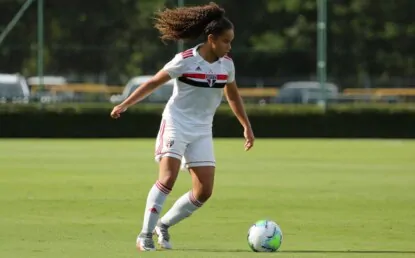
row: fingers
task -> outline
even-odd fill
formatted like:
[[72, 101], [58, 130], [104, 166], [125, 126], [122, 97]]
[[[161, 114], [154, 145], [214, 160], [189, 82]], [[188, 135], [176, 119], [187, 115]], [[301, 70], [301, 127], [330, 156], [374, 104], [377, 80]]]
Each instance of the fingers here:
[[120, 117], [120, 114], [116, 113], [111, 113], [111, 117], [115, 119], [116, 119]]
[[245, 146], [244, 144], [245, 150], [246, 151], [247, 151], [251, 149], [253, 147], [255, 138], [251, 128], [245, 128], [244, 130]]
[[253, 147], [254, 143], [254, 139], [247, 139], [244, 146], [245, 147], [245, 151], [248, 151], [249, 150]]
[[116, 108], [114, 108], [111, 113], [110, 116], [115, 119], [119, 118], [120, 116], [121, 110], [120, 110]]
[[245, 144], [245, 151], [249, 151], [253, 146], [252, 144], [248, 143], [249, 144]]

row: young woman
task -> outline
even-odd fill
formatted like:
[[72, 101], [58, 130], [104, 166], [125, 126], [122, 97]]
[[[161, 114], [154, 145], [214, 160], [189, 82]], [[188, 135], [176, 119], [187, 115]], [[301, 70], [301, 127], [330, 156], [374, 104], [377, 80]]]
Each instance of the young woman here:
[[[167, 9], [157, 14], [155, 27], [160, 31], [162, 41], [193, 40], [203, 35], [205, 39], [204, 43], [178, 54], [169, 62], [151, 79], [138, 88], [122, 103], [114, 107], [111, 113], [112, 118], [117, 118], [132, 105], [146, 97], [158, 87], [171, 79], [175, 79], [175, 83], [173, 93], [164, 110], [156, 144], [155, 158], [159, 163], [159, 174], [158, 179], [149, 192], [146, 204], [142, 229], [136, 240], [137, 248], [142, 251], [151, 251], [155, 250], [154, 242], [152, 236], [154, 231], [158, 236], [158, 242], [163, 249], [171, 249], [169, 227], [173, 226], [189, 216], [203, 205], [211, 196], [214, 182], [215, 164], [212, 135], [212, 122], [215, 111], [221, 102], [224, 90], [229, 105], [244, 129], [245, 145], [245, 150], [249, 150], [254, 144], [254, 135], [235, 82], [235, 71], [233, 61], [226, 55], [231, 49], [231, 43], [234, 38], [234, 26], [225, 16], [225, 11], [213, 2], [208, 5]], [[158, 219], [167, 196], [173, 188], [182, 163], [189, 171], [192, 178], [192, 189], [177, 200], [169, 211], [160, 219]]]

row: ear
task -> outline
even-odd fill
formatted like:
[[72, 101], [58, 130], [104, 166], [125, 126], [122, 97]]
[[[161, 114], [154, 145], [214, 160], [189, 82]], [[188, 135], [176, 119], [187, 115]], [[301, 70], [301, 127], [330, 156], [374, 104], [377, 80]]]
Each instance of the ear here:
[[209, 34], [207, 38], [207, 40], [210, 44], [211, 43], [215, 40], [215, 36], [213, 34]]

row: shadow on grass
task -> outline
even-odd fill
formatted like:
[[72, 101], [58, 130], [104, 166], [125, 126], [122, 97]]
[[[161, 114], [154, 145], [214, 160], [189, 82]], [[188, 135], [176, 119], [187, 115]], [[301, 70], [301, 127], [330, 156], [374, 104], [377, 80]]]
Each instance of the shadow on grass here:
[[355, 254], [415, 254], [415, 251], [394, 250], [343, 250], [283, 250], [279, 252], [286, 253], [323, 253], [321, 254], [328, 253], [337, 253], [348, 254], [346, 253]]
[[[311, 253], [318, 254], [318, 253], [325, 254], [331, 254], [329, 253], [337, 254], [335, 253], [342, 254], [415, 254], [415, 251], [399, 250], [346, 250], [282, 250], [278, 252], [285, 253], [302, 253], [306, 254], [308, 253], [313, 254]], [[174, 249], [177, 251], [188, 251], [214, 253], [252, 253], [252, 251], [248, 249], [214, 249], [216, 248], [208, 249], [184, 248], [182, 249]]]

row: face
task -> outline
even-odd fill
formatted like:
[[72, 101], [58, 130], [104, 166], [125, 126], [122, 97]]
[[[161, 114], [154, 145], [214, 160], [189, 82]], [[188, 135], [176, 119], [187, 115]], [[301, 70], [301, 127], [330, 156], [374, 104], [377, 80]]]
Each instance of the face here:
[[214, 35], [209, 35], [208, 40], [212, 50], [218, 58], [220, 58], [226, 55], [231, 49], [231, 44], [234, 38], [234, 29], [230, 29], [225, 31], [221, 34], [216, 36]]

